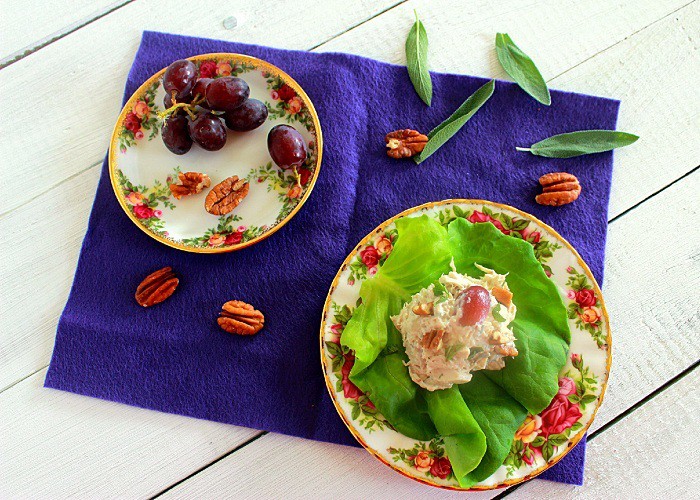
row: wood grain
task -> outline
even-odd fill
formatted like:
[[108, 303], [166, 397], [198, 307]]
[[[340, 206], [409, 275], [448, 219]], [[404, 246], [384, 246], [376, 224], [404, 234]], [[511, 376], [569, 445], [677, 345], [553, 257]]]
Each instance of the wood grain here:
[[35, 0], [16, 4], [12, 10], [9, 1], [0, 2], [0, 31], [2, 35], [0, 47], [0, 66], [33, 51], [52, 40], [87, 23], [109, 11], [124, 4], [129, 0], [75, 0], [68, 2], [61, 0], [47, 0], [39, 1]]
[[700, 368], [696, 370], [590, 442], [585, 470], [584, 486], [580, 488], [553, 482], [534, 481], [519, 488], [506, 497], [510, 500], [541, 498], [574, 499], [585, 498], [696, 499], [700, 496], [700, 486], [691, 476], [698, 463], [698, 451], [700, 447], [700, 392], [697, 388], [700, 383]]

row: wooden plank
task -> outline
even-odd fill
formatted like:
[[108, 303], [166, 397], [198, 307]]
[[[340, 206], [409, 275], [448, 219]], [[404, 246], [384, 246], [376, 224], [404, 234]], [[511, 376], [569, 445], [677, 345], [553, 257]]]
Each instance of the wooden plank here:
[[[396, 41], [413, 22], [413, 8], [417, 9], [428, 31], [430, 65], [433, 70], [481, 75], [509, 79], [496, 60], [493, 37], [496, 32], [507, 32], [535, 61], [552, 88], [617, 98], [623, 102], [617, 128], [638, 134], [641, 138], [634, 146], [615, 152], [615, 168], [610, 215], [615, 216], [700, 164], [700, 101], [697, 97], [697, 76], [700, 72], [700, 54], [697, 49], [700, 3], [685, 0], [670, 2], [646, 2], [643, 7], [636, 1], [611, 2], [569, 0], [541, 2], [501, 2], [499, 6], [490, 1], [451, 3], [424, 0], [406, 3], [322, 46], [322, 51], [347, 51], [398, 64], [405, 64], [404, 46]], [[655, 23], [658, 19], [671, 12], [675, 13]]]
[[510, 500], [541, 498], [573, 499], [580, 498], [637, 498], [641, 499], [662, 498], [700, 498], [700, 487], [689, 472], [697, 468], [700, 445], [700, 391], [696, 390], [700, 382], [700, 368], [694, 371], [590, 442], [587, 456], [585, 482], [582, 488], [544, 481], [534, 481], [519, 488], [506, 497]]
[[91, 21], [109, 11], [125, 4], [129, 0], [75, 0], [68, 2], [61, 0], [50, 0], [46, 1], [32, 1], [15, 4], [12, 9], [8, 1], [0, 2], [0, 31], [2, 35], [0, 47], [0, 66], [33, 51], [37, 48]]
[[70, 496], [98, 498], [147, 498], [258, 434], [258, 431], [161, 413], [42, 388], [45, 369], [3, 393], [0, 408], [0, 468], [2, 475], [0, 498], [66, 498]]
[[[0, 241], [0, 290], [13, 291], [3, 295], [0, 317], [3, 333], [0, 342], [0, 389], [25, 376], [47, 365], [51, 353], [58, 318], [67, 299], [92, 203], [92, 195], [84, 195], [95, 191], [99, 175], [99, 168], [94, 168], [69, 180], [54, 191], [58, 196], [45, 196], [34, 200], [0, 219], [0, 231], [3, 237]], [[37, 216], [37, 214], [50, 214], [50, 216]]]
[[611, 320], [613, 335], [613, 365], [610, 384], [603, 404], [591, 429], [595, 430], [647, 395], [700, 358], [700, 314], [697, 297], [690, 292], [700, 287], [700, 226], [691, 222], [700, 218], [700, 206], [697, 202], [700, 185], [700, 170], [689, 176], [623, 216], [609, 226], [604, 293]]
[[[306, 49], [315, 46], [384, 10], [398, 0], [390, 0], [331, 3], [306, 0], [295, 2], [293, 7], [273, 7], [258, 0], [248, 0], [232, 3], [226, 0], [209, 1], [204, 9], [199, 2], [180, 2], [176, 8], [168, 0], [156, 0], [129, 4], [0, 71], [0, 95], [27, 96], [40, 113], [19, 123], [16, 118], [6, 115], [0, 118], [0, 156], [6, 159], [0, 165], [0, 175], [5, 181], [0, 184], [0, 214], [5, 213], [46, 191], [61, 181], [100, 161], [104, 156], [115, 120], [119, 112], [124, 83], [144, 28], [149, 29], [296, 49]], [[239, 24], [232, 30], [224, 28], [222, 20], [235, 16]]]
[[[362, 449], [312, 441], [275, 434], [268, 434], [183, 482], [159, 498], [168, 499], [195, 499], [202, 498], [235, 499], [272, 498], [296, 499], [321, 498], [346, 499], [420, 498], [451, 499], [465, 498], [465, 493], [442, 490], [421, 484], [400, 475], [378, 461]], [[496, 493], [486, 492], [469, 493], [468, 498], [478, 500], [490, 498]]]

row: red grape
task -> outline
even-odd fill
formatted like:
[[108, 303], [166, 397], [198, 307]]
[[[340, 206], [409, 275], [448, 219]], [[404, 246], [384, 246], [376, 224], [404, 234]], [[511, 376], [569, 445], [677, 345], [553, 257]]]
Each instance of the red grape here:
[[226, 124], [229, 129], [242, 132], [252, 130], [258, 127], [264, 123], [268, 116], [268, 110], [264, 103], [255, 99], [248, 99], [243, 105], [232, 111], [226, 112], [224, 116]]
[[490, 293], [484, 287], [478, 286], [471, 286], [457, 296], [457, 303], [462, 312], [459, 322], [464, 326], [470, 326], [475, 325], [481, 322], [487, 317], [490, 310]]
[[206, 90], [208, 86], [214, 79], [208, 78], [199, 78], [196, 82], [192, 89], [191, 93], [194, 98], [198, 97], [203, 98], [206, 96]]
[[193, 143], [188, 130], [188, 120], [185, 116], [178, 114], [172, 114], [164, 120], [161, 132], [161, 136], [164, 143], [169, 150], [175, 154], [180, 155], [187, 153], [190, 149]]
[[191, 91], [195, 84], [197, 76], [197, 68], [190, 60], [182, 59], [172, 63], [166, 70], [163, 77], [163, 84], [167, 94], [173, 94], [175, 91], [175, 99], [178, 101], [190, 95]]
[[206, 92], [206, 99], [211, 109], [222, 111], [232, 111], [242, 105], [248, 99], [250, 91], [246, 82], [240, 78], [234, 77], [223, 77], [214, 80], [207, 85]]
[[288, 125], [281, 124], [272, 128], [268, 135], [268, 150], [274, 162], [280, 167], [284, 169], [288, 169], [302, 165], [306, 159], [307, 153], [306, 142], [300, 133], [295, 129]]
[[189, 122], [189, 130], [191, 138], [204, 149], [210, 151], [215, 151], [221, 149], [225, 145], [227, 136], [225, 128], [218, 117], [210, 113], [199, 113], [195, 120]]

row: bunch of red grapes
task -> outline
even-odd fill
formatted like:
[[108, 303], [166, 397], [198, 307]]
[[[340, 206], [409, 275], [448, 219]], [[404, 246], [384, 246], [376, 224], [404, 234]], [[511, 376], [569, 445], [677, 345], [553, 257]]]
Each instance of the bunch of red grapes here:
[[[268, 116], [268, 110], [264, 103], [256, 99], [249, 99], [250, 90], [248, 85], [243, 79], [230, 76], [213, 79], [209, 78], [200, 78], [195, 64], [191, 61], [183, 59], [174, 62], [166, 69], [163, 79], [163, 85], [166, 92], [164, 104], [169, 113], [163, 122], [161, 134], [165, 146], [172, 152], [179, 155], [187, 153], [195, 142], [205, 150], [216, 151], [224, 147], [227, 139], [226, 127], [235, 132], [244, 132], [256, 129], [264, 123]], [[273, 161], [280, 167], [285, 169], [296, 168], [303, 164], [307, 156], [306, 144], [301, 134], [290, 125], [277, 125], [271, 129], [268, 135], [268, 148]]]

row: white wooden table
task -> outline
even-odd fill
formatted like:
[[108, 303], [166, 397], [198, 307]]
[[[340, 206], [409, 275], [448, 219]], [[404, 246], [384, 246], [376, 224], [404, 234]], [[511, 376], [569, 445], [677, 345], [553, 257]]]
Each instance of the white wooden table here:
[[[404, 39], [416, 8], [429, 31], [431, 69], [500, 78], [506, 77], [496, 60], [493, 45], [495, 32], [507, 32], [534, 58], [551, 87], [622, 99], [619, 128], [642, 136], [634, 146], [616, 151], [604, 290], [612, 319], [614, 340], [613, 374], [603, 406], [591, 430], [584, 488], [536, 480], [508, 491], [470, 495], [474, 498], [501, 496], [520, 498], [547, 496], [602, 498], [698, 497], [697, 467], [700, 462], [700, 299], [700, 171], [700, 53], [700, 2], [687, 0], [413, 1], [274, 1], [60, 0], [0, 0], [0, 218], [0, 497], [230, 497], [359, 498], [457, 495], [417, 484], [380, 465], [365, 451], [155, 412], [42, 388], [59, 315], [66, 301], [111, 129], [119, 111], [124, 82], [144, 28], [312, 51], [342, 51], [404, 64]], [[222, 21], [234, 15], [236, 28], [225, 29]]]

